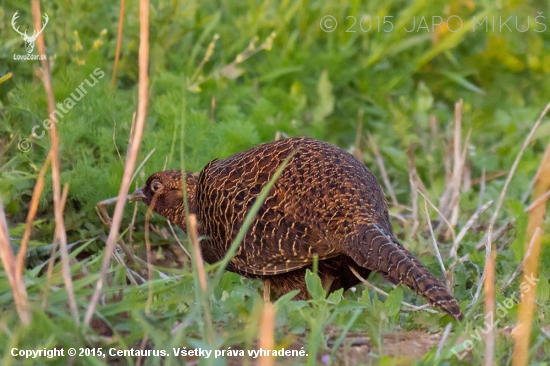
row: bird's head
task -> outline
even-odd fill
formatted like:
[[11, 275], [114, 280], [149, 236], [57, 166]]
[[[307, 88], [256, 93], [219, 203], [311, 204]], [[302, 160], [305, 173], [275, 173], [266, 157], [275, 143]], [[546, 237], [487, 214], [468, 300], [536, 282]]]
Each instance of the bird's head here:
[[[185, 212], [185, 208], [183, 200], [183, 188], [182, 175], [180, 170], [168, 170], [158, 172], [151, 175], [144, 186], [136, 190], [130, 197], [130, 201], [142, 201], [150, 207], [154, 211], [181, 227], [186, 233]], [[186, 187], [189, 213], [196, 213], [196, 193], [198, 178], [191, 173], [186, 172]]]

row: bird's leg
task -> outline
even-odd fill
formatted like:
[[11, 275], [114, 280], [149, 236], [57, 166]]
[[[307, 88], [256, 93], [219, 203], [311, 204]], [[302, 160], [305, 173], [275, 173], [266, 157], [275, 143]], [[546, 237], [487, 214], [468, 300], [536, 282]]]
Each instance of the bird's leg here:
[[270, 289], [271, 285], [270, 287], [271, 282], [270, 279], [265, 279], [263, 280], [264, 284], [264, 300], [265, 302], [269, 302], [271, 299], [270, 293], [271, 295]]

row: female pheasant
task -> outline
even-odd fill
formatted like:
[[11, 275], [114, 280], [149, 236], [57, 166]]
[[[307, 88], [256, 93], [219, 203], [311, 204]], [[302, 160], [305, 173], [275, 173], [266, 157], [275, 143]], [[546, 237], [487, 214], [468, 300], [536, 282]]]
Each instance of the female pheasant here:
[[[207, 164], [197, 177], [189, 172], [185, 173], [189, 212], [197, 215], [199, 235], [207, 237], [201, 243], [203, 257], [209, 264], [223, 259], [244, 221], [245, 217], [262, 190], [284, 160], [291, 155], [289, 161], [267, 196], [233, 259], [229, 262], [228, 270], [249, 278], [260, 278], [270, 285], [278, 296], [299, 288], [298, 298], [306, 299], [308, 295], [304, 278], [306, 270], [312, 267], [314, 256], [318, 257], [318, 272], [326, 289], [332, 292], [341, 288], [348, 289], [360, 282], [350, 268], [366, 278], [372, 270], [396, 284], [403, 283], [456, 319], [462, 318], [459, 304], [436, 277], [414, 256], [402, 246], [393, 233], [383, 192], [375, 177], [362, 162], [344, 150], [328, 143], [309, 138], [290, 138], [263, 144], [221, 160], [216, 159]], [[182, 186], [182, 173], [177, 170], [158, 172], [150, 176], [144, 186], [133, 193], [132, 200], [142, 200], [155, 211], [186, 230]]]

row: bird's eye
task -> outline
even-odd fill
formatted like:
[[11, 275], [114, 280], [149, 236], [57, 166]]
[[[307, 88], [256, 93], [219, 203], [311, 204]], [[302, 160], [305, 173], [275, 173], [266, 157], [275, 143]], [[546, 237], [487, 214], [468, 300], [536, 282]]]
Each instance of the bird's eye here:
[[151, 190], [155, 193], [161, 188], [162, 188], [162, 184], [158, 181], [156, 181], [156, 180], [152, 182], [150, 188], [151, 186]]

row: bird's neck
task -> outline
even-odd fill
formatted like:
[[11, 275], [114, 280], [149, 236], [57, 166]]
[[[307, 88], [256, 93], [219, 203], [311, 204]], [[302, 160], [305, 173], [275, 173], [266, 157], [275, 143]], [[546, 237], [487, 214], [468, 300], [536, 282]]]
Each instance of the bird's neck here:
[[[189, 215], [193, 214], [197, 215], [198, 211], [196, 195], [197, 193], [197, 188], [198, 178], [190, 172], [185, 172], [185, 185], [188, 210]], [[179, 204], [175, 205], [175, 209], [170, 210], [170, 212], [162, 213], [162, 215], [178, 225], [184, 232], [188, 233], [187, 228], [187, 222], [185, 216], [185, 209], [184, 198], [181, 191], [180, 192]]]

